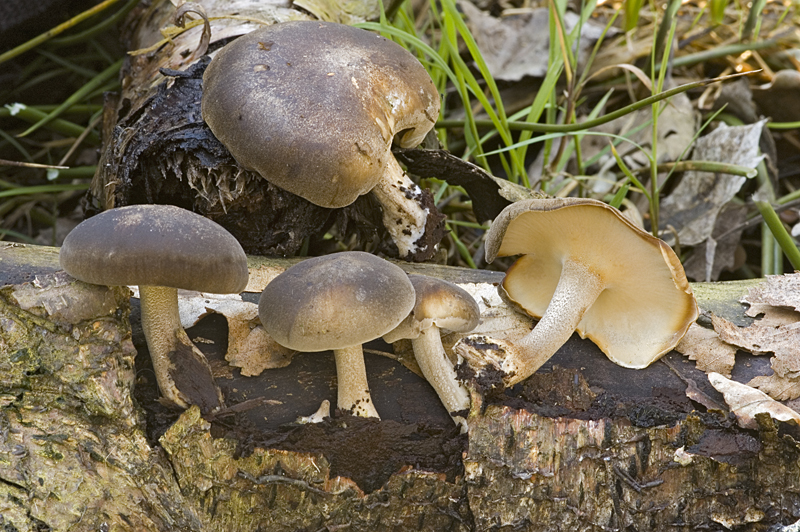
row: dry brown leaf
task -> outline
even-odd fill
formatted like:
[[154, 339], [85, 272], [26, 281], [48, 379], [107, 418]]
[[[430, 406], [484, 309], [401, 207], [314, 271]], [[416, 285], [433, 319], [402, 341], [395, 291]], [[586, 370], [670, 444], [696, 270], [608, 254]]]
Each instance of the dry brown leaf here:
[[781, 377], [776, 374], [766, 376], [757, 376], [750, 380], [747, 385], [756, 388], [767, 394], [775, 400], [784, 401], [788, 401], [796, 399], [800, 396], [800, 379], [789, 379]]
[[[548, 67], [548, 52], [550, 39], [548, 32], [541, 29], [548, 27], [549, 13], [547, 8], [525, 8], [505, 13], [499, 18], [492, 16], [468, 1], [459, 1], [457, 5], [464, 15], [467, 24], [481, 52], [482, 57], [493, 77], [497, 80], [520, 81], [524, 76], [545, 77]], [[579, 60], [585, 61], [597, 40], [603, 33], [603, 27], [592, 20], [588, 20], [582, 26], [579, 55]], [[567, 12], [564, 17], [565, 30], [570, 33], [580, 19], [575, 13]]]
[[[739, 191], [746, 180], [745, 177], [717, 173], [692, 171], [686, 173], [670, 195], [665, 198], [661, 205], [664, 226], [671, 225], [677, 229], [679, 242], [682, 246], [699, 244], [712, 235], [717, 217], [723, 206], [729, 202]], [[753, 124], [732, 127], [722, 126], [695, 142], [692, 158], [696, 160], [717, 161], [755, 168], [763, 158], [759, 146], [762, 130], [767, 122], [763, 120]]]
[[257, 376], [265, 369], [284, 367], [288, 365], [295, 352], [277, 344], [264, 330], [258, 317], [258, 306], [254, 303], [243, 301], [238, 294], [228, 295], [206, 294], [195, 292], [179, 291], [179, 305], [181, 322], [185, 329], [196, 324], [201, 318], [210, 313], [222, 314], [226, 319], [228, 326], [228, 347], [225, 358], [231, 366], [239, 367], [243, 376]]
[[722, 393], [732, 413], [736, 415], [738, 424], [743, 428], [750, 429], [757, 429], [758, 427], [755, 416], [760, 413], [767, 413], [774, 419], [782, 421], [791, 421], [800, 425], [800, 414], [773, 399], [766, 394], [747, 385], [728, 379], [717, 373], [711, 372], [708, 377], [713, 387]]
[[800, 322], [782, 325], [762, 324], [759, 320], [748, 327], [738, 327], [723, 318], [713, 316], [712, 322], [721, 339], [726, 342], [757, 355], [769, 353], [775, 353], [771, 362], [772, 368], [778, 376], [790, 379], [800, 378]]
[[[750, 303], [750, 308], [745, 311], [745, 315], [753, 317], [761, 317], [758, 321], [759, 324], [764, 325], [776, 326], [787, 325], [800, 321], [800, 314], [796, 311], [787, 307], [779, 307], [766, 303], [756, 303]], [[746, 298], [741, 300], [742, 302], [749, 303]]]
[[[789, 274], [768, 276], [764, 282], [749, 290], [748, 293], [741, 301], [751, 305], [751, 309], [746, 313], [751, 316], [756, 316], [752, 312], [752, 306], [759, 305], [767, 305], [775, 307], [787, 307], [796, 311], [800, 311], [800, 273], [791, 273]], [[800, 314], [794, 314], [794, 321], [800, 321]]]
[[695, 381], [687, 378], [687, 386], [685, 394], [690, 399], [704, 406], [708, 410], [720, 410], [724, 412], [725, 408], [707, 394], [701, 390]]
[[264, 329], [260, 324], [258, 319], [252, 320], [240, 319], [228, 317], [229, 329], [229, 344], [226, 359], [231, 366], [239, 367], [243, 376], [258, 376], [266, 369], [282, 368], [289, 365], [296, 351], [287, 348], [277, 343]]
[[[693, 280], [709, 282], [718, 280], [722, 270], [734, 271], [737, 267], [737, 255], [748, 208], [743, 205], [728, 203], [721, 210], [715, 222], [712, 235], [705, 241], [695, 247], [692, 254], [684, 263], [684, 267], [687, 277]], [[731, 231], [730, 228], [740, 228]]]
[[675, 349], [696, 363], [697, 368], [707, 373], [712, 372], [719, 373], [729, 378], [735, 362], [736, 347], [722, 341], [716, 331], [705, 328], [697, 324], [693, 323]]

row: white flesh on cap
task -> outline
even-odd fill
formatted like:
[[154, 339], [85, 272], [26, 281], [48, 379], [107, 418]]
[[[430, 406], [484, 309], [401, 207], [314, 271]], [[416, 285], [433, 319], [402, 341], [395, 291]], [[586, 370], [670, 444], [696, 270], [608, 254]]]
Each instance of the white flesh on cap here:
[[508, 376], [506, 382], [510, 386], [522, 381], [538, 370], [569, 338], [577, 328], [585, 313], [597, 299], [604, 289], [601, 279], [588, 268], [579, 262], [567, 259], [563, 264], [559, 281], [545, 313], [530, 333], [514, 343], [514, 347], [508, 351], [501, 368]]
[[[206, 367], [210, 376], [212, 371], [205, 357], [191, 341], [180, 323], [177, 289], [166, 287], [139, 285], [141, 311], [141, 322], [146, 339], [158, 385], [164, 398], [183, 408], [189, 408], [190, 401], [178, 388], [170, 372], [174, 367], [170, 359], [170, 353], [178, 351], [181, 346], [188, 347], [199, 364]], [[220, 390], [215, 386], [219, 408], [224, 403]]]
[[[446, 354], [441, 341], [440, 330], [434, 326], [420, 331], [419, 336], [411, 340], [416, 360], [425, 378], [437, 393], [449, 413], [470, 409], [470, 397], [465, 388], [459, 385], [456, 374]], [[456, 423], [466, 428], [466, 420], [459, 416], [452, 417]]]
[[337, 371], [337, 405], [339, 409], [350, 412], [355, 416], [380, 418], [378, 413], [372, 401], [367, 378], [362, 348], [360, 344], [355, 346], [339, 349], [334, 349], [334, 353]]
[[390, 153], [385, 175], [372, 190], [381, 205], [383, 211], [382, 215], [383, 223], [398, 248], [400, 257], [406, 257], [418, 251], [416, 243], [424, 234], [429, 211], [423, 208], [418, 199], [422, 194], [420, 188], [407, 176], [394, 157]]

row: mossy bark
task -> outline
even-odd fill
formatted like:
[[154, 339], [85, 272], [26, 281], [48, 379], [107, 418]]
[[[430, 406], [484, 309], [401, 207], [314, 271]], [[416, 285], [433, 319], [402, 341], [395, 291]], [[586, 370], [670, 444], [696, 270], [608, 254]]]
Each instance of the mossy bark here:
[[[415, 469], [412, 463], [394, 473], [384, 485], [366, 494], [352, 480], [333, 475], [325, 452], [302, 453], [257, 447], [247, 456], [238, 455], [236, 441], [212, 436], [211, 426], [194, 407], [188, 410], [155, 443], [146, 439], [142, 408], [132, 397], [135, 383], [128, 289], [84, 285], [58, 271], [57, 256], [51, 248], [8, 246], [0, 248], [0, 387], [0, 521], [6, 530], [218, 530], [222, 531], [347, 529], [352, 530], [720, 530], [741, 527], [757, 531], [800, 519], [800, 457], [797, 428], [760, 417], [758, 430], [741, 430], [725, 413], [698, 411], [691, 413], [610, 409], [603, 416], [590, 415], [589, 405], [596, 408], [599, 389], [586, 384], [592, 370], [577, 369], [539, 374], [526, 393], [543, 397], [532, 409], [527, 402], [485, 398], [473, 391], [468, 447], [463, 456], [464, 474], [450, 480], [440, 473]], [[653, 391], [665, 384], [660, 363], [641, 371], [619, 369], [615, 380], [650, 379]], [[497, 277], [496, 273], [427, 266], [425, 273], [471, 280]], [[743, 284], [718, 284], [715, 301], [735, 302], [745, 291]], [[284, 268], [290, 261], [251, 259], [251, 271]], [[586, 364], [603, 355], [577, 339], [569, 349], [579, 350]], [[397, 378], [385, 376], [376, 386], [397, 386]], [[19, 272], [28, 270], [28, 281], [20, 282]], [[695, 285], [700, 294], [707, 285]]]

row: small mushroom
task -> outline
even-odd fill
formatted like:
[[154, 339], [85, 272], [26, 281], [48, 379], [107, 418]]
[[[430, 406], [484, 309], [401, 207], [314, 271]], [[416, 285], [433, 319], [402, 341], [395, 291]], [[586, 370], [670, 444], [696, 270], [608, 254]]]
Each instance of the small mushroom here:
[[396, 327], [411, 311], [415, 300], [413, 287], [404, 271], [394, 264], [364, 252], [344, 252], [305, 260], [289, 268], [272, 280], [264, 289], [259, 300], [259, 316], [263, 326], [275, 341], [287, 348], [305, 352], [334, 351], [338, 382], [337, 408], [364, 417], [379, 417], [371, 398], [362, 351], [363, 343], [379, 338]]
[[[383, 336], [384, 340], [391, 343], [401, 339], [411, 339], [414, 355], [424, 376], [438, 394], [450, 414], [470, 408], [470, 399], [467, 390], [458, 383], [454, 368], [443, 347], [440, 335], [440, 328], [456, 332], [468, 332], [476, 327], [480, 318], [480, 309], [472, 296], [466, 291], [452, 283], [431, 277], [411, 274], [410, 279], [416, 294], [414, 307], [406, 319], [394, 330]], [[466, 420], [460, 416], [454, 416], [454, 421], [466, 428]]]
[[159, 388], [167, 400], [183, 408], [195, 403], [204, 413], [216, 411], [222, 406], [222, 395], [215, 383], [208, 363], [203, 354], [190, 341], [180, 322], [177, 288], [215, 293], [240, 293], [248, 282], [248, 269], [244, 251], [236, 239], [212, 220], [178, 207], [166, 205], [133, 205], [108, 210], [82, 222], [69, 233], [60, 250], [60, 265], [68, 274], [84, 282], [103, 285], [139, 285], [142, 327], [146, 338]]
[[[553, 198], [521, 201], [510, 205], [497, 216], [486, 236], [486, 259], [491, 263], [497, 256], [522, 255], [508, 270], [501, 286], [509, 299], [539, 321], [531, 332], [515, 343], [494, 341], [506, 354], [500, 365], [507, 385], [512, 385], [530, 376], [562, 346], [574, 331], [596, 343], [609, 359], [623, 367], [644, 368], [674, 347], [698, 316], [697, 305], [679, 259], [668, 245], [633, 225], [613, 207], [597, 200], [574, 198]], [[461, 343], [456, 350], [468, 359], [472, 358], [469, 343]]]
[[218, 52], [208, 66], [203, 77], [202, 114], [210, 129], [241, 165], [256, 172], [275, 185], [325, 208], [339, 208], [351, 204], [361, 195], [373, 192], [382, 206], [384, 224], [403, 257], [430, 258], [438, 240], [428, 235], [443, 219], [425, 193], [408, 178], [390, 151], [394, 138], [403, 148], [417, 147], [438, 118], [440, 103], [438, 92], [423, 66], [412, 54], [395, 43], [372, 32], [341, 24], [311, 21], [293, 21], [266, 26], [236, 39]]

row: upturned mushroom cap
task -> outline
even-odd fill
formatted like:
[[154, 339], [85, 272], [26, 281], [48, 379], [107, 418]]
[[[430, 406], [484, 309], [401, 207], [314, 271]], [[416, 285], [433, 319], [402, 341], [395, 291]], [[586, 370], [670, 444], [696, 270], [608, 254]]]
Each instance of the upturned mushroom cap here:
[[404, 147], [417, 146], [433, 126], [439, 112], [439, 96], [427, 72], [414, 56], [398, 45], [376, 34], [346, 25], [313, 21], [294, 21], [267, 26], [240, 37], [219, 51], [205, 70], [201, 114], [215, 135], [240, 164], [255, 171], [275, 185], [323, 207], [338, 208], [351, 204], [357, 197], [370, 191], [384, 175], [392, 156], [390, 149], [394, 136], [400, 132], [399, 144]]
[[698, 315], [697, 306], [680, 261], [668, 245], [633, 225], [615, 209], [597, 200], [572, 198], [522, 200], [506, 208], [494, 221], [486, 237], [486, 256], [489, 263], [498, 256], [523, 255], [508, 271], [502, 285], [508, 296], [534, 317], [541, 318], [547, 309], [561, 276], [562, 264], [568, 260], [595, 274], [601, 282], [602, 292], [584, 314], [576, 329], [581, 337], [591, 339], [616, 364], [631, 368], [644, 368], [674, 347]]
[[245, 289], [248, 279], [246, 257], [241, 246], [235, 238], [223, 228], [211, 220], [187, 210], [169, 205], [133, 205], [108, 210], [82, 222], [68, 234], [60, 251], [60, 264], [68, 274], [85, 282], [104, 285], [139, 285], [160, 286], [217, 293], [238, 293]]
[[279, 344], [298, 351], [315, 352], [356, 346], [380, 337], [397, 326], [411, 311], [415, 300], [414, 289], [405, 272], [394, 264], [364, 252], [344, 252], [305, 260], [291, 267], [271, 281], [263, 291], [259, 303], [259, 316], [265, 329]]
[[384, 340], [391, 343], [403, 338], [412, 339], [418, 337], [421, 331], [434, 326], [456, 332], [467, 332], [473, 330], [478, 324], [480, 317], [480, 309], [472, 296], [466, 291], [454, 284], [443, 280], [422, 275], [410, 274], [409, 278], [415, 290], [415, 304], [409, 316], [396, 328], [383, 336]]

